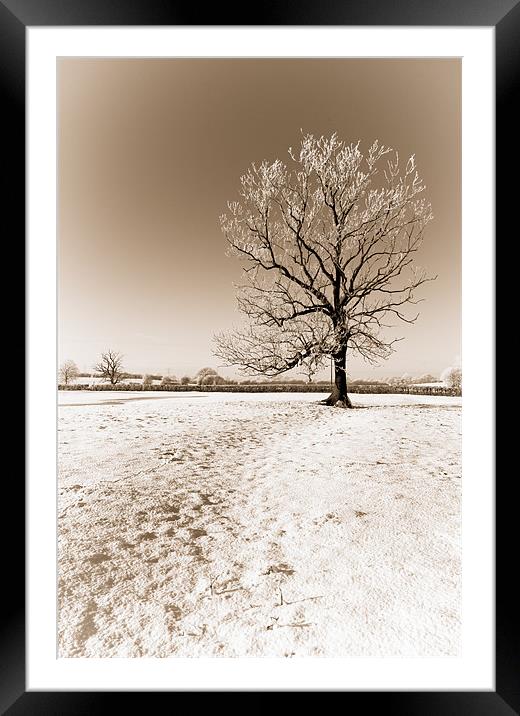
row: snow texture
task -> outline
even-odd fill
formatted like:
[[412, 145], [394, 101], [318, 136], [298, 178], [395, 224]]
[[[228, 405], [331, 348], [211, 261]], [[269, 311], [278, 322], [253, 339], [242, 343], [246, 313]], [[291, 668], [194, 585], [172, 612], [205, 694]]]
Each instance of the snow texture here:
[[289, 394], [60, 392], [58, 505], [59, 567], [59, 655], [63, 657], [238, 657], [451, 656], [459, 654], [460, 603], [461, 398], [406, 395], [355, 395], [353, 411], [320, 406], [320, 394]]

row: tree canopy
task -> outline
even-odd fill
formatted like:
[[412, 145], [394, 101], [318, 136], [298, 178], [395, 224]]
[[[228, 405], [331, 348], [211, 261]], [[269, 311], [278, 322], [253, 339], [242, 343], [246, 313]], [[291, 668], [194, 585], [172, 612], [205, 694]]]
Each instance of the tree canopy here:
[[331, 355], [335, 362], [336, 386], [331, 401], [348, 401], [346, 390], [346, 357], [348, 349], [372, 363], [389, 356], [398, 340], [386, 331], [397, 321], [413, 323], [418, 316], [406, 310], [407, 305], [419, 303], [414, 291], [431, 278], [415, 266], [414, 257], [421, 244], [425, 228], [432, 218], [431, 204], [423, 197], [425, 186], [419, 175], [413, 155], [402, 163], [398, 152], [376, 141], [363, 153], [360, 142], [347, 144], [334, 133], [329, 138], [303, 134], [299, 150], [289, 149], [289, 164], [278, 159], [251, 165], [240, 180], [239, 200], [228, 202], [228, 211], [221, 216], [221, 226], [229, 245], [230, 253], [243, 261], [243, 281], [238, 290], [238, 306], [247, 319], [247, 326], [216, 335], [216, 355], [245, 373], [276, 376], [309, 360]]

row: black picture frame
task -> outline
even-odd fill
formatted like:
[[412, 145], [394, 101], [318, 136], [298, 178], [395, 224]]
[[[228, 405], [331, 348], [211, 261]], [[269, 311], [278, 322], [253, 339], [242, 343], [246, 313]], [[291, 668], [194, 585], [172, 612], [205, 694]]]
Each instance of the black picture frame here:
[[[518, 122], [514, 109], [520, 83], [520, 0], [452, 0], [448, 3], [431, 0], [371, 0], [316, 2], [312, 0], [267, 0], [259, 6], [227, 7], [220, 2], [206, 7], [155, 0], [0, 0], [0, 90], [3, 125], [4, 169], [2, 173], [2, 218], [11, 224], [8, 242], [15, 254], [16, 266], [24, 262], [25, 212], [25, 30], [30, 26], [163, 25], [270, 25], [459, 26], [494, 26], [496, 34], [496, 197], [497, 233], [506, 238], [506, 223], [511, 220], [509, 208], [514, 205], [514, 182], [509, 183], [506, 165], [516, 167], [519, 152], [516, 142]], [[496, 488], [496, 692], [345, 692], [347, 709], [361, 696], [363, 705], [401, 714], [441, 715], [496, 715], [520, 713], [520, 684], [518, 658], [517, 596], [512, 585], [512, 547], [516, 542], [516, 504], [512, 497], [514, 480], [505, 477]], [[0, 712], [16, 716], [20, 714], [90, 714], [119, 707], [123, 692], [25, 692], [25, 633], [24, 486], [21, 476], [14, 474], [4, 481], [4, 516], [9, 510], [16, 518], [5, 537], [4, 573], [10, 576], [4, 585], [0, 651]], [[150, 696], [176, 696], [170, 693], [147, 692], [145, 698], [139, 692], [131, 694], [133, 708], [141, 703], [150, 710]], [[22, 346], [20, 320], [8, 315], [6, 331], [21, 338], [16, 344]]]

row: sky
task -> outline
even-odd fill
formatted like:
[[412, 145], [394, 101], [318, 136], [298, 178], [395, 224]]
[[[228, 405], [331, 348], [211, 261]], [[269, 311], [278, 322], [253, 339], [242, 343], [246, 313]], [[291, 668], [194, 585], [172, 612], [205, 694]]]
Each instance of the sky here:
[[435, 218], [427, 227], [417, 263], [438, 278], [420, 288], [420, 315], [415, 325], [398, 325], [392, 335], [403, 338], [390, 358], [374, 368], [354, 357], [348, 361], [352, 379], [439, 373], [460, 359], [461, 323], [461, 65], [458, 59], [120, 59], [67, 58], [58, 60], [58, 360], [74, 359], [81, 371], [90, 372], [103, 349], [122, 352], [126, 371], [192, 376], [200, 367], [213, 366], [226, 376], [238, 376], [236, 369], [225, 369], [213, 354], [212, 335], [240, 323], [235, 297], [241, 269], [238, 260], [228, 256], [219, 220], [230, 200], [238, 199], [239, 178], [253, 161], [288, 159], [287, 148], [298, 146], [302, 130], [319, 136], [337, 132], [340, 139], [367, 147], [376, 139], [398, 150], [401, 158], [414, 154]]

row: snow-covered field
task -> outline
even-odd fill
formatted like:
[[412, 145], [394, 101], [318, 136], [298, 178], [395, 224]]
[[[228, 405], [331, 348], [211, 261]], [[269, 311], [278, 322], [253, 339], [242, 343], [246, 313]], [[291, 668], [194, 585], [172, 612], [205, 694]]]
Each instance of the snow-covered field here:
[[322, 407], [319, 394], [59, 392], [59, 655], [71, 657], [266, 656], [448, 656], [459, 652], [461, 437], [461, 398], [402, 395], [352, 395], [357, 410]]
[[[102, 384], [108, 382], [106, 379], [99, 376], [83, 376], [70, 379], [70, 384], [85, 385], [95, 385]], [[124, 380], [124, 383], [129, 384], [142, 384], [142, 378], [128, 378]], [[160, 380], [153, 380], [152, 384], [156, 385], [160, 384]]]

